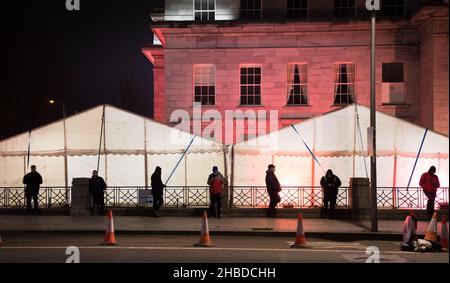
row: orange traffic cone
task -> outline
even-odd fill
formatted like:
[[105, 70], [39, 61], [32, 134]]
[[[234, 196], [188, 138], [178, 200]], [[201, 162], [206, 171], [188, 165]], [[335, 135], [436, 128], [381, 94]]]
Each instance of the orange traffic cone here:
[[302, 214], [300, 213], [298, 213], [298, 219], [296, 235], [295, 243], [290, 247], [293, 248], [307, 248], [305, 236], [303, 227], [303, 223]]
[[447, 219], [447, 215], [443, 215], [442, 220], [441, 232], [441, 236], [440, 243], [442, 247], [442, 251], [448, 252], [448, 232]]
[[438, 217], [437, 212], [435, 212], [428, 227], [427, 231], [425, 235], [425, 240], [433, 242], [437, 242], [437, 219]]
[[413, 217], [412, 215], [408, 215], [405, 220], [403, 227], [403, 245], [405, 245], [407, 246], [413, 241], [416, 234], [416, 226], [414, 222]]
[[108, 213], [108, 222], [104, 240], [104, 244], [109, 245], [115, 245], [116, 243], [116, 241], [114, 231], [114, 226], [112, 210], [109, 210]]
[[204, 211], [203, 216], [202, 228], [200, 242], [194, 245], [194, 246], [203, 247], [212, 247], [214, 246], [210, 238], [209, 232], [209, 228], [207, 215], [206, 211]]

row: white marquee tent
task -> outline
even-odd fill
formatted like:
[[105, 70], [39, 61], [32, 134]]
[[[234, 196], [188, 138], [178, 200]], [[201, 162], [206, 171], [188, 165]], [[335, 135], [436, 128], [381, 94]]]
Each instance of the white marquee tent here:
[[[168, 177], [192, 139], [193, 135], [111, 106], [99, 106], [89, 110], [24, 134], [0, 141], [0, 187], [22, 186], [21, 180], [29, 165], [36, 164], [44, 179], [44, 186], [65, 186], [66, 180], [69, 187], [73, 177], [89, 177], [92, 170], [96, 168], [100, 149], [100, 175], [105, 177], [109, 186], [150, 186], [150, 177], [157, 165], [163, 167], [163, 182]], [[294, 125], [298, 135], [291, 126], [247, 142], [234, 145], [233, 156], [224, 153], [225, 146], [210, 140], [196, 137], [186, 156], [182, 161], [169, 182], [168, 186], [204, 186], [212, 166], [216, 164], [223, 173], [227, 159], [230, 174], [234, 186], [263, 186], [267, 165], [271, 163], [277, 165], [277, 174], [283, 186], [318, 186], [324, 170], [331, 168], [341, 179], [346, 187], [351, 177], [366, 177], [366, 168], [370, 175], [370, 160], [367, 156], [367, 137], [366, 130], [369, 125], [369, 109], [362, 106], [351, 105], [345, 108]], [[405, 187], [408, 182], [425, 129], [400, 119], [381, 113], [377, 113], [377, 143], [378, 187]], [[448, 187], [449, 164], [448, 137], [428, 130], [410, 187], [416, 187], [421, 174], [432, 165], [436, 165], [442, 186]], [[321, 166], [314, 161], [305, 144], [313, 151]], [[30, 144], [30, 153], [28, 162], [28, 148]], [[103, 112], [105, 119], [102, 123]]]
[[[365, 177], [370, 174], [370, 158], [367, 153], [367, 129], [370, 124], [370, 112], [367, 107], [351, 105], [339, 110], [319, 116], [297, 124], [292, 127], [287, 127], [277, 131], [234, 146], [234, 156], [233, 185], [238, 186], [259, 186], [264, 185], [267, 165], [272, 163], [277, 166], [276, 173], [283, 186], [320, 186], [320, 179], [326, 169], [332, 169], [334, 173], [340, 177], [344, 186], [348, 186], [350, 177]], [[425, 129], [401, 119], [377, 111], [377, 187], [406, 187], [408, 183], [424, 133]], [[449, 171], [449, 142], [448, 137], [428, 130], [423, 146], [411, 183], [410, 187], [418, 187], [419, 180], [422, 173], [428, 170], [431, 165], [435, 165], [441, 182], [441, 187], [448, 187]], [[318, 162], [315, 162], [305, 143], [317, 158]]]
[[[36, 165], [44, 180], [43, 186], [49, 187], [56, 186], [71, 186], [71, 179], [77, 177], [90, 177], [92, 170], [97, 168], [98, 156], [100, 156], [99, 174], [105, 178], [109, 186], [150, 186], [150, 178], [156, 166], [163, 167], [163, 181], [166, 181], [194, 136], [154, 121], [119, 109], [111, 106], [100, 106], [34, 130], [5, 140], [0, 141], [0, 187], [21, 187], [24, 173], [29, 170], [28, 165]], [[213, 141], [196, 137], [184, 158], [170, 180], [168, 186], [205, 186], [207, 177], [213, 165], [219, 166], [223, 171], [225, 160], [223, 145]], [[30, 144], [30, 152], [28, 156], [28, 148]]]

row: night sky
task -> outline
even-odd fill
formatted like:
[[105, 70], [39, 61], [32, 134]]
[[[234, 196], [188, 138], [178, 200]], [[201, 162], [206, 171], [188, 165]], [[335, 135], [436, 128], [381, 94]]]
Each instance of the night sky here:
[[0, 101], [0, 138], [4, 138], [53, 121], [62, 117], [62, 105], [49, 105], [48, 100], [53, 99], [66, 104], [67, 113], [70, 115], [100, 104], [106, 103], [130, 110], [136, 113], [152, 117], [153, 73], [151, 64], [141, 52], [141, 47], [152, 43], [150, 12], [154, 6], [162, 6], [162, 0], [81, 0], [81, 10], [68, 12], [65, 7], [65, 0], [10, 0], [1, 2], [0, 11], [1, 52]]

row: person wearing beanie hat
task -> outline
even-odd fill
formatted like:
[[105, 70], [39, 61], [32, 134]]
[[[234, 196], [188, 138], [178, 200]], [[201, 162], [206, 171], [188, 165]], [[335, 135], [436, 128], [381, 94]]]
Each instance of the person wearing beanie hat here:
[[159, 214], [158, 213], [163, 204], [163, 191], [166, 186], [162, 181], [161, 176], [162, 178], [162, 171], [161, 167], [157, 166], [154, 173], [152, 174], [151, 179], [151, 183], [153, 199], [153, 210], [155, 214], [155, 216], [159, 216]]
[[209, 175], [207, 183], [209, 185], [210, 197], [210, 215], [215, 217], [217, 218], [221, 218], [221, 196], [223, 191], [224, 181], [224, 177], [219, 171], [217, 166], [213, 166], [213, 170], [212, 174]]

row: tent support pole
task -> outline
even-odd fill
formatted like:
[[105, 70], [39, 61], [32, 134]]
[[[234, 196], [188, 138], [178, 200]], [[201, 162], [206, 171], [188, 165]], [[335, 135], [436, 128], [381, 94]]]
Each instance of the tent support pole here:
[[106, 115], [105, 118], [103, 120], [103, 146], [105, 157], [105, 182], [108, 183], [108, 165], [107, 167], [108, 162], [106, 144], [106, 120], [105, 122]]
[[315, 161], [313, 157], [311, 157], [311, 190], [311, 208], [314, 207], [314, 195], [315, 177]]
[[225, 177], [224, 175], [225, 181], [225, 193], [227, 198], [226, 200], [226, 204], [229, 204], [229, 202], [228, 200], [230, 195], [229, 191], [228, 176], [228, 166], [227, 157], [228, 149], [227, 145], [223, 145], [223, 149], [224, 165], [224, 171]]
[[148, 189], [148, 165], [147, 148], [147, 135], [146, 124], [146, 120], [144, 117], [144, 170], [145, 170], [144, 174], [145, 178], [145, 189]]
[[393, 208], [397, 207], [396, 206], [396, 188], [397, 170], [397, 153], [395, 149], [394, 159], [393, 178]]
[[65, 177], [64, 175], [65, 187], [65, 193], [66, 203], [69, 204], [69, 198], [68, 185], [69, 187], [68, 180], [68, 166], [67, 147], [67, 137], [66, 124], [65, 109], [64, 111], [63, 119], [63, 123], [64, 143], [64, 171]]
[[230, 199], [229, 206], [230, 208], [233, 207], [234, 189], [234, 181], [235, 163], [235, 156], [234, 145], [231, 145], [231, 177], [230, 184], [231, 182], [230, 191]]
[[105, 106], [103, 106], [103, 110], [102, 114], [101, 125], [100, 139], [99, 144], [98, 156], [97, 165], [97, 171], [99, 171], [100, 162], [101, 156], [101, 149], [103, 136], [103, 132], [105, 116]]

